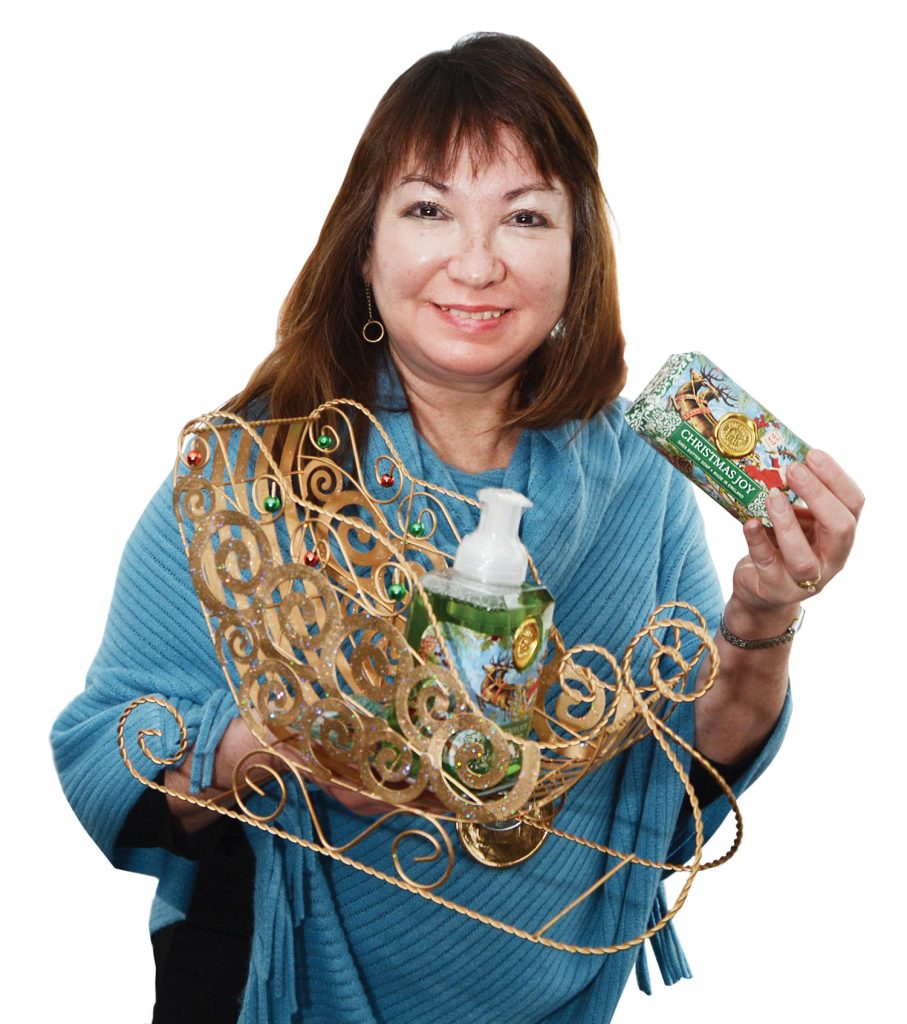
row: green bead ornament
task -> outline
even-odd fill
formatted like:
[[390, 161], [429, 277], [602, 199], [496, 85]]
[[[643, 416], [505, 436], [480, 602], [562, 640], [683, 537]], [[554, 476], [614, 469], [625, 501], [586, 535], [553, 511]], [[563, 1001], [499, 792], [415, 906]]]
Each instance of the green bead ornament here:
[[263, 507], [267, 513], [275, 513], [281, 510], [282, 505], [282, 501], [280, 497], [276, 495], [267, 495], [263, 501]]
[[320, 449], [326, 451], [332, 449], [334, 446], [334, 440], [328, 433], [322, 433], [317, 438], [317, 444]]
[[388, 596], [395, 601], [400, 601], [406, 596], [406, 589], [404, 585], [400, 583], [392, 583], [387, 587]]
[[416, 538], [422, 537], [426, 531], [425, 525], [419, 521], [415, 521], [409, 525], [409, 534]]

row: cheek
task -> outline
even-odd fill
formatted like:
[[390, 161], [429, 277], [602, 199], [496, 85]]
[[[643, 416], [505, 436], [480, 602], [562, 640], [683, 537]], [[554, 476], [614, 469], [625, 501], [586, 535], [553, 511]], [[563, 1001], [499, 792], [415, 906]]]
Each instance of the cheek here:
[[377, 282], [388, 294], [399, 296], [407, 296], [423, 287], [437, 269], [438, 263], [438, 254], [432, 251], [432, 247], [424, 244], [414, 244], [410, 239], [407, 242], [384, 246], [371, 256]]
[[557, 244], [533, 246], [519, 254], [519, 264], [522, 276], [528, 287], [536, 289], [540, 299], [544, 299], [547, 305], [559, 307], [559, 313], [565, 304], [569, 288], [571, 251], [570, 245], [559, 242]]
[[385, 297], [386, 302], [395, 304], [418, 297], [424, 286], [426, 276], [418, 266], [389, 263], [382, 269], [380, 290]]
[[569, 270], [569, 264], [564, 265], [559, 261], [553, 264], [549, 264], [544, 289], [548, 300], [547, 304], [555, 319], [560, 318], [565, 308], [569, 292], [570, 279]]

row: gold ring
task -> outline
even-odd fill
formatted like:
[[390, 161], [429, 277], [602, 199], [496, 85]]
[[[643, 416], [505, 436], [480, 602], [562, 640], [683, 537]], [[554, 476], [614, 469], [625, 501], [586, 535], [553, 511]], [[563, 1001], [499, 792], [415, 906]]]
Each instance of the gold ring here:
[[797, 586], [811, 594], [816, 592], [817, 585], [821, 582], [822, 575], [821, 570], [818, 575], [813, 579], [805, 580], [794, 580]]

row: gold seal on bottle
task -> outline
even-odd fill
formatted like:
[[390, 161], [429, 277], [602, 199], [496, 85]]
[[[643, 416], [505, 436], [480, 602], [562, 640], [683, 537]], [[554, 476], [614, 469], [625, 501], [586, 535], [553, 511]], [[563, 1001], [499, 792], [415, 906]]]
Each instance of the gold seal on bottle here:
[[533, 661], [539, 648], [540, 640], [540, 632], [538, 622], [533, 616], [523, 621], [515, 632], [512, 647], [514, 667], [521, 672]]
[[726, 456], [732, 458], [741, 458], [751, 453], [755, 447], [757, 434], [755, 425], [750, 418], [741, 413], [730, 412], [721, 417], [715, 428], [714, 440], [718, 449]]

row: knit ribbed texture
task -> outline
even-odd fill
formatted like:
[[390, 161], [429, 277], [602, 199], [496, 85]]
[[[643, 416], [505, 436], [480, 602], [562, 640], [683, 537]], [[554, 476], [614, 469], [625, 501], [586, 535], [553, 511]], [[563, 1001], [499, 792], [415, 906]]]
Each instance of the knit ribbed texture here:
[[[307, 1024], [449, 1024], [465, 1019], [491, 1024], [583, 1024], [609, 1021], [640, 949], [603, 957], [569, 955], [520, 941], [251, 828], [248, 833], [256, 859], [255, 932], [241, 1021], [250, 1023], [303, 1021]], [[658, 603], [678, 597], [698, 605], [714, 628], [722, 603], [692, 492], [686, 481], [629, 430], [616, 403], [575, 435], [575, 425], [522, 435], [507, 471], [474, 479], [476, 485], [495, 482], [527, 494], [535, 504], [525, 515], [522, 536], [556, 602], [555, 619], [568, 644], [594, 640], [618, 654]], [[192, 587], [166, 484], [151, 502], [126, 548], [105, 637], [84, 691], [61, 715], [52, 737], [65, 792], [86, 828], [115, 865], [160, 876], [153, 927], [178, 919], [191, 897], [194, 865], [160, 850], [117, 850], [114, 840], [142, 787], [125, 771], [115, 747], [116, 723], [126, 704], [139, 694], [158, 693], [178, 706], [195, 746], [194, 783], [205, 785], [222, 730], [235, 712]], [[658, 746], [647, 739], [576, 786], [568, 796], [558, 827], [655, 860], [691, 847], [690, 833], [675, 835], [683, 790]], [[481, 867], [461, 854], [442, 895], [527, 927], [537, 927], [608, 868], [608, 857], [552, 839], [528, 863], [501, 872]], [[626, 868], [550, 932], [551, 937], [586, 945], [605, 945], [635, 936], [664, 913], [658, 872], [637, 866]], [[453, 489], [463, 489], [469, 477], [449, 471], [416, 436], [407, 413], [380, 414], [410, 471]], [[343, 841], [362, 829], [364, 822], [319, 792], [316, 796], [333, 843]], [[672, 927], [652, 943], [664, 978], [669, 983], [690, 973]], [[389, 872], [391, 828], [384, 827], [350, 852], [358, 858]], [[735, 789], [742, 791], [773, 757], [784, 731], [788, 708], [774, 733]], [[293, 798], [278, 824], [306, 838], [313, 832], [300, 800]], [[693, 708], [682, 704], [671, 718], [671, 727], [693, 741]], [[464, 533], [475, 527], [475, 510], [450, 504], [458, 527]], [[707, 832], [713, 832], [728, 809], [719, 801], [706, 809]], [[382, 400], [399, 408], [399, 387], [390, 379]], [[142, 710], [145, 721], [165, 718], [154, 709]], [[412, 874], [431, 873], [431, 865], [410, 865]], [[647, 987], [647, 972], [640, 962], [637, 978]]]

